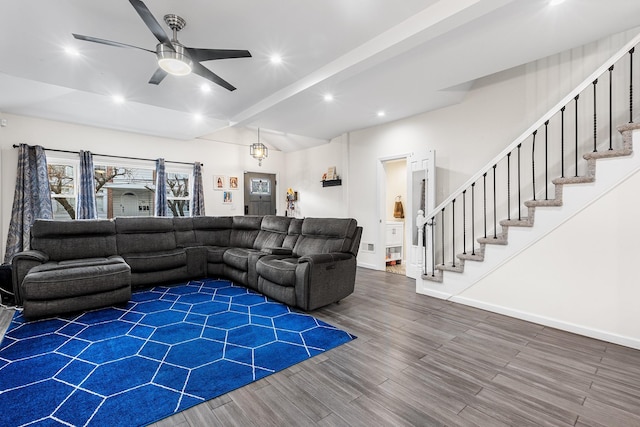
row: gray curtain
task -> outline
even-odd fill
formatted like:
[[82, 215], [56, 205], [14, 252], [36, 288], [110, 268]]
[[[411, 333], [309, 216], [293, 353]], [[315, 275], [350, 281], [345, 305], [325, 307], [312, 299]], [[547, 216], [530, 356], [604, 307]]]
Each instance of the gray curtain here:
[[191, 216], [205, 216], [204, 195], [202, 177], [202, 167], [199, 162], [195, 162], [194, 167], [193, 176], [194, 176], [192, 205], [191, 210]]
[[167, 202], [167, 190], [166, 181], [165, 162], [163, 158], [156, 159], [156, 169], [155, 192], [155, 198], [154, 202], [155, 206], [155, 216], [167, 216], [168, 211]]
[[24, 144], [20, 144], [19, 151], [18, 167], [15, 191], [4, 262], [9, 264], [16, 253], [30, 249], [30, 229], [36, 219], [52, 219], [53, 215], [47, 167], [46, 156], [44, 150], [41, 146], [31, 146]]
[[98, 219], [96, 200], [96, 188], [94, 176], [94, 166], [91, 152], [82, 150], [79, 152], [80, 162], [80, 171], [77, 206], [76, 211], [76, 219]]

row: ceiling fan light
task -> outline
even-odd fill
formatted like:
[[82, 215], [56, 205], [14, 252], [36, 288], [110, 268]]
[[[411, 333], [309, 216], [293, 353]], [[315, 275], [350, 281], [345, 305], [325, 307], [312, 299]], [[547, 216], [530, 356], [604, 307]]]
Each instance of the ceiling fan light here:
[[157, 50], [158, 66], [169, 74], [176, 76], [182, 76], [190, 74], [192, 70], [192, 60], [184, 54], [182, 46], [175, 43], [176, 51], [174, 51], [164, 45], [159, 44]]

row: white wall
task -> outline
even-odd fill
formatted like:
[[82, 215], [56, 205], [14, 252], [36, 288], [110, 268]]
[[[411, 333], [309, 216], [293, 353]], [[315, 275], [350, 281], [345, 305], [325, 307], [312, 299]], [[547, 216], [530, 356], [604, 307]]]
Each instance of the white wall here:
[[640, 184], [640, 171], [522, 253], [490, 274], [459, 296], [462, 302], [545, 324], [634, 347], [640, 349], [640, 312], [638, 305], [640, 290], [638, 283], [638, 243], [640, 239], [640, 228], [637, 224], [640, 213], [640, 198], [636, 195]]
[[298, 192], [298, 200], [296, 204], [296, 216], [301, 218], [306, 217], [349, 217], [349, 208], [348, 191], [344, 191], [346, 186], [322, 187], [322, 175], [327, 172], [328, 168], [334, 166], [343, 183], [347, 183], [349, 179], [348, 167], [349, 163], [348, 145], [345, 140], [349, 136], [345, 135], [334, 139], [328, 144], [304, 150], [287, 153], [285, 157], [285, 166], [282, 179], [283, 189], [290, 188]]
[[[8, 120], [8, 126], [0, 128], [1, 179], [0, 188], [0, 221], [2, 233], [1, 249], [3, 257], [9, 224], [14, 192], [18, 149], [11, 148], [13, 144], [26, 143], [30, 145], [40, 145], [46, 148], [75, 151], [88, 150], [94, 153], [152, 159], [163, 157], [167, 161], [193, 162], [198, 161], [203, 163], [203, 180], [205, 195], [205, 212], [209, 215], [243, 215], [243, 171], [274, 173], [279, 177], [285, 168], [283, 153], [270, 149], [269, 157], [263, 161], [262, 167], [258, 167], [257, 161], [249, 156], [248, 146], [202, 140], [183, 141], [142, 135], [7, 114], [1, 115]], [[232, 175], [240, 177], [239, 189], [235, 195], [233, 205], [222, 205], [223, 192], [213, 190], [213, 175]], [[277, 190], [278, 212], [284, 215], [286, 187], [278, 185]]]

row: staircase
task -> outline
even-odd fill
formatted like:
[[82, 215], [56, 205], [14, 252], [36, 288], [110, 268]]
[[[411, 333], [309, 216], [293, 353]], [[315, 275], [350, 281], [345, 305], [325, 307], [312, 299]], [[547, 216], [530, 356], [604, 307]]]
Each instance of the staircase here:
[[[423, 231], [426, 241], [422, 276], [417, 281], [417, 292], [445, 299], [454, 298], [557, 227], [619, 183], [640, 169], [640, 156], [633, 156], [634, 131], [640, 130], [640, 124], [633, 123], [633, 86], [634, 82], [633, 55], [640, 38], [636, 37], [495, 158], [442, 203], [427, 215]], [[635, 132], [636, 137], [640, 143], [640, 132]]]

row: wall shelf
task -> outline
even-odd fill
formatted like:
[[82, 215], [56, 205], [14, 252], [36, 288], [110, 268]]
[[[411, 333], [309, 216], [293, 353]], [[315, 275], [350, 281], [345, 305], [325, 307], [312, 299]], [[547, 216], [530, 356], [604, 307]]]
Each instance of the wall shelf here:
[[342, 180], [340, 179], [336, 179], [332, 180], [325, 180], [321, 181], [323, 187], [339, 186], [342, 185]]

